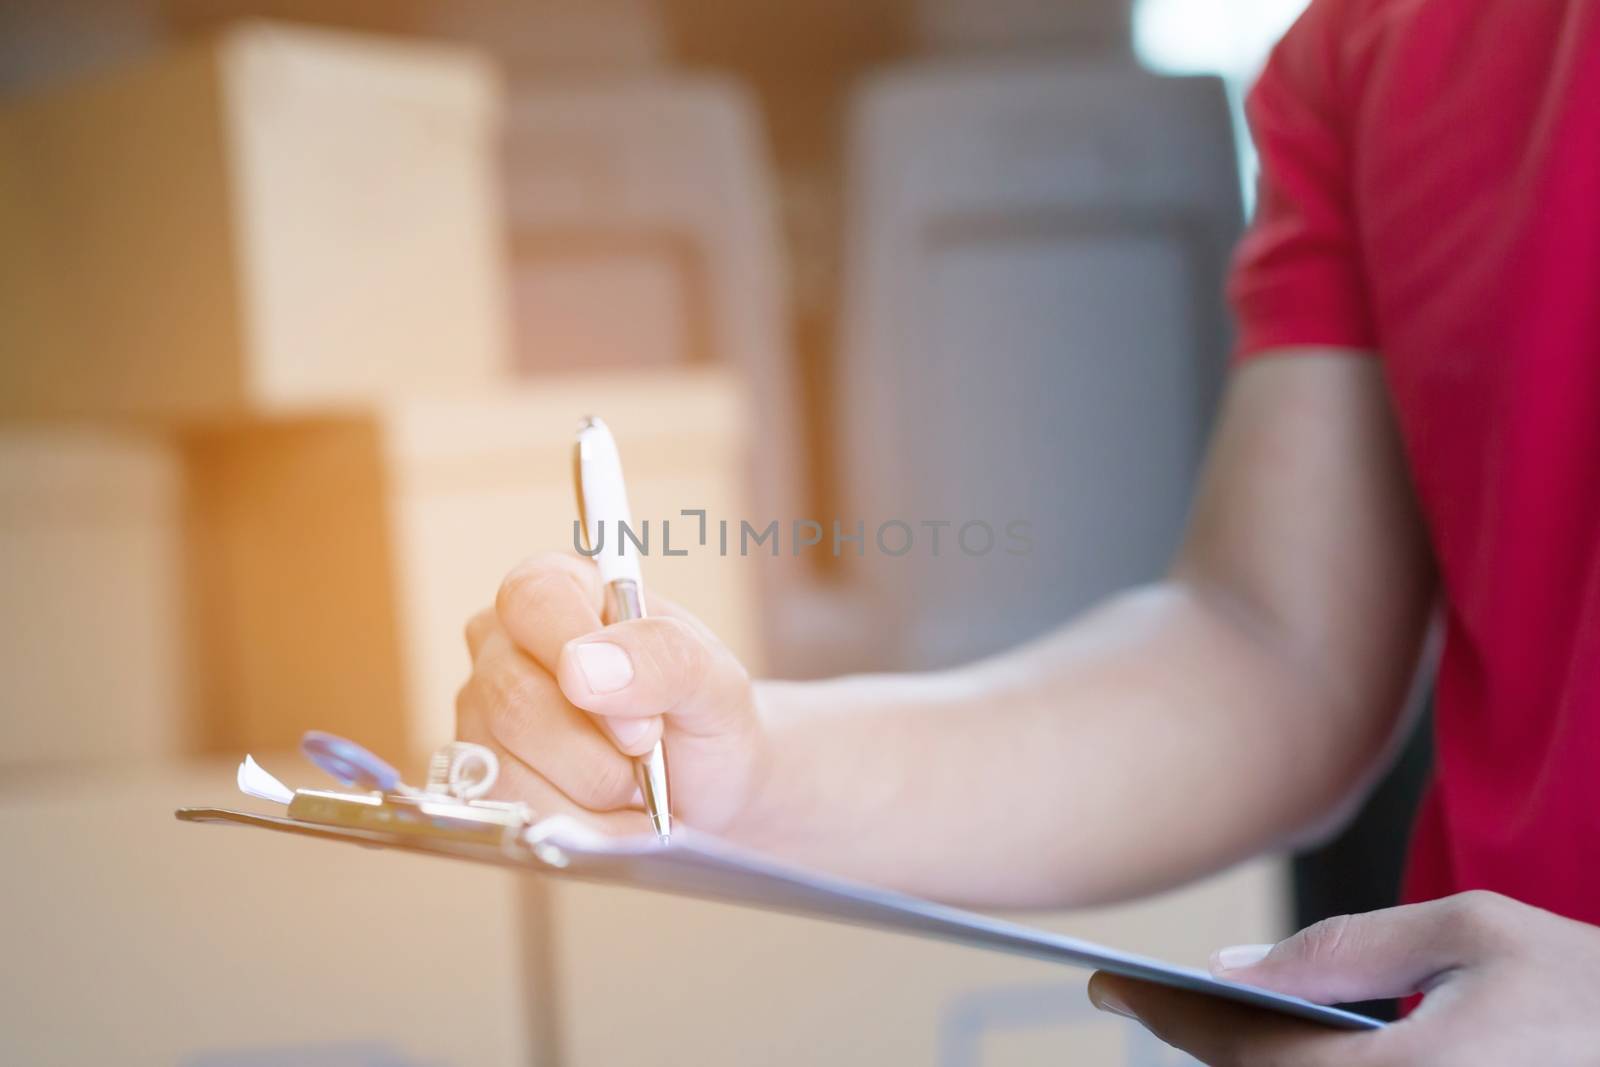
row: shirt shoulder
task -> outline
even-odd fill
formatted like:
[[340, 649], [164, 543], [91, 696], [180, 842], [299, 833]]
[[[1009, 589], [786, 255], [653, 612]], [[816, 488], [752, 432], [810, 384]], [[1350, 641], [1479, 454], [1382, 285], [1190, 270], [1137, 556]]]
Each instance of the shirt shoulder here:
[[1237, 249], [1228, 289], [1238, 328], [1237, 357], [1244, 358], [1305, 346], [1328, 346], [1369, 351], [1375, 342], [1352, 204], [1347, 98], [1342, 56], [1356, 19], [1366, 16], [1371, 0], [1315, 0], [1273, 50], [1247, 101], [1246, 110], [1260, 165], [1256, 216]]
[[1430, 0], [1313, 0], [1272, 51], [1252, 95], [1270, 98], [1292, 93], [1298, 107], [1312, 109], [1330, 120], [1353, 113], [1373, 62], [1391, 40], [1403, 33]]

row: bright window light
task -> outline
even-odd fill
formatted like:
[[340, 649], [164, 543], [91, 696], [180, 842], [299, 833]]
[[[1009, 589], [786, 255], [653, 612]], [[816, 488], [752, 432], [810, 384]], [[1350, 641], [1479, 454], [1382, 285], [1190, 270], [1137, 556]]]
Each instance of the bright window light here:
[[1225, 79], [1235, 115], [1243, 193], [1247, 210], [1253, 209], [1257, 160], [1244, 129], [1242, 102], [1244, 93], [1260, 69], [1272, 47], [1306, 7], [1310, 0], [1135, 0], [1134, 47], [1141, 62], [1154, 71], [1171, 74], [1215, 74]]
[[1216, 73], [1238, 82], [1252, 78], [1274, 43], [1303, 11], [1309, 0], [1138, 0], [1135, 11], [1135, 47], [1141, 58], [1150, 68], [1173, 73]]

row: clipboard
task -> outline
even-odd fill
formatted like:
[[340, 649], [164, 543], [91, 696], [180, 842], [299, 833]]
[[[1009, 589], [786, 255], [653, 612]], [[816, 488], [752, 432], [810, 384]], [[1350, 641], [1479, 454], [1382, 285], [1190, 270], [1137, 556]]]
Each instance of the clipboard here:
[[539, 822], [515, 843], [489, 843], [336, 825], [229, 809], [200, 807], [177, 809], [176, 818], [188, 822], [242, 825], [372, 847], [425, 853], [536, 874], [641, 889], [891, 931], [1110, 973], [1237, 1002], [1342, 1030], [1380, 1030], [1384, 1023], [1349, 1011], [1214, 978], [1206, 972], [1132, 954], [1076, 938], [785, 865], [686, 828], [675, 830], [668, 845], [649, 837], [610, 838], [564, 816]]

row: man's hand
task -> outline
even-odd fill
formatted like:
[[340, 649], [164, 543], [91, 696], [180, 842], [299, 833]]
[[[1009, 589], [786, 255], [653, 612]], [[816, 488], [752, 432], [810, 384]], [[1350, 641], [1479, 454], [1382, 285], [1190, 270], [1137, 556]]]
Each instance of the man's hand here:
[[599, 572], [591, 561], [554, 554], [519, 565], [503, 582], [494, 608], [472, 618], [465, 631], [474, 671], [457, 698], [457, 733], [461, 739], [489, 745], [501, 756], [502, 774], [494, 795], [528, 802], [538, 813], [581, 813], [600, 828], [617, 832], [646, 832], [631, 758], [647, 753], [663, 735], [670, 764], [674, 815], [698, 828], [725, 834], [749, 801], [764, 764], [767, 740], [756, 715], [752, 685], [741, 663], [703, 625], [676, 606], [653, 596], [648, 603], [652, 617], [604, 627], [600, 617], [603, 598]]
[[1098, 1008], [1135, 1019], [1162, 1039], [1214, 1067], [1436, 1065], [1458, 1067], [1535, 1063], [1548, 1067], [1600, 1063], [1600, 930], [1488, 892], [1472, 892], [1433, 902], [1326, 920], [1274, 946], [1243, 946], [1218, 952], [1211, 964], [1216, 976], [1328, 1004], [1426, 993], [1423, 1003], [1407, 1018], [1380, 1032], [1339, 1032], [1219, 1000], [1101, 973], [1090, 979], [1089, 996]]

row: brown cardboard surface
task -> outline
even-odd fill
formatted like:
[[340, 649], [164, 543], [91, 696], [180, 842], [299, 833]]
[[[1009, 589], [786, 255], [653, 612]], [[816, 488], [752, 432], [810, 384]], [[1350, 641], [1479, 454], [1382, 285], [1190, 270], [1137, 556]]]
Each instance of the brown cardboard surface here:
[[168, 758], [182, 753], [191, 739], [187, 610], [183, 585], [184, 473], [179, 451], [162, 434], [76, 426], [0, 428], [0, 637], [0, 769]]
[[503, 219], [497, 162], [501, 88], [489, 64], [471, 51], [285, 25], [247, 23], [149, 60], [9, 101], [0, 110], [0, 228], [7, 240], [0, 285], [0, 412], [25, 415], [137, 413], [165, 418], [329, 410], [386, 394], [489, 382], [505, 366]]
[[346, 733], [387, 754], [422, 753], [454, 733], [454, 694], [469, 673], [462, 631], [469, 616], [491, 604], [501, 579], [519, 560], [542, 551], [573, 551], [572, 440], [579, 418], [592, 412], [608, 419], [619, 439], [635, 520], [650, 520], [657, 539], [644, 568], [649, 593], [684, 602], [749, 661], [758, 655], [751, 574], [760, 561], [718, 557], [715, 538], [683, 557], [661, 555], [660, 522], [673, 521], [674, 550], [687, 545], [698, 522], [678, 517], [683, 508], [705, 508], [710, 519], [742, 517], [745, 421], [738, 392], [720, 371], [677, 372], [549, 379], [489, 393], [390, 403], [364, 417], [274, 424], [196, 434], [187, 439], [193, 480], [195, 585], [201, 600], [202, 705], [209, 710], [210, 744], [221, 748], [291, 745], [307, 727]]
[[[327, 1049], [372, 1047], [392, 1053], [384, 1062], [510, 1065], [529, 1063], [543, 1037], [528, 1024], [539, 992], [528, 986], [528, 952], [519, 915], [526, 887], [513, 875], [471, 866], [177, 822], [171, 811], [182, 803], [239, 801], [232, 783], [234, 760], [203, 764], [169, 764], [132, 774], [75, 775], [0, 791], [0, 900], [0, 942], [8, 946], [0, 980], [0, 1061], [33, 1065], [102, 1063], [170, 1065], [194, 1056], [272, 1052], [280, 1058], [249, 1062], [328, 1062]], [[292, 780], [313, 780], [288, 757], [266, 755], [262, 762]]]

